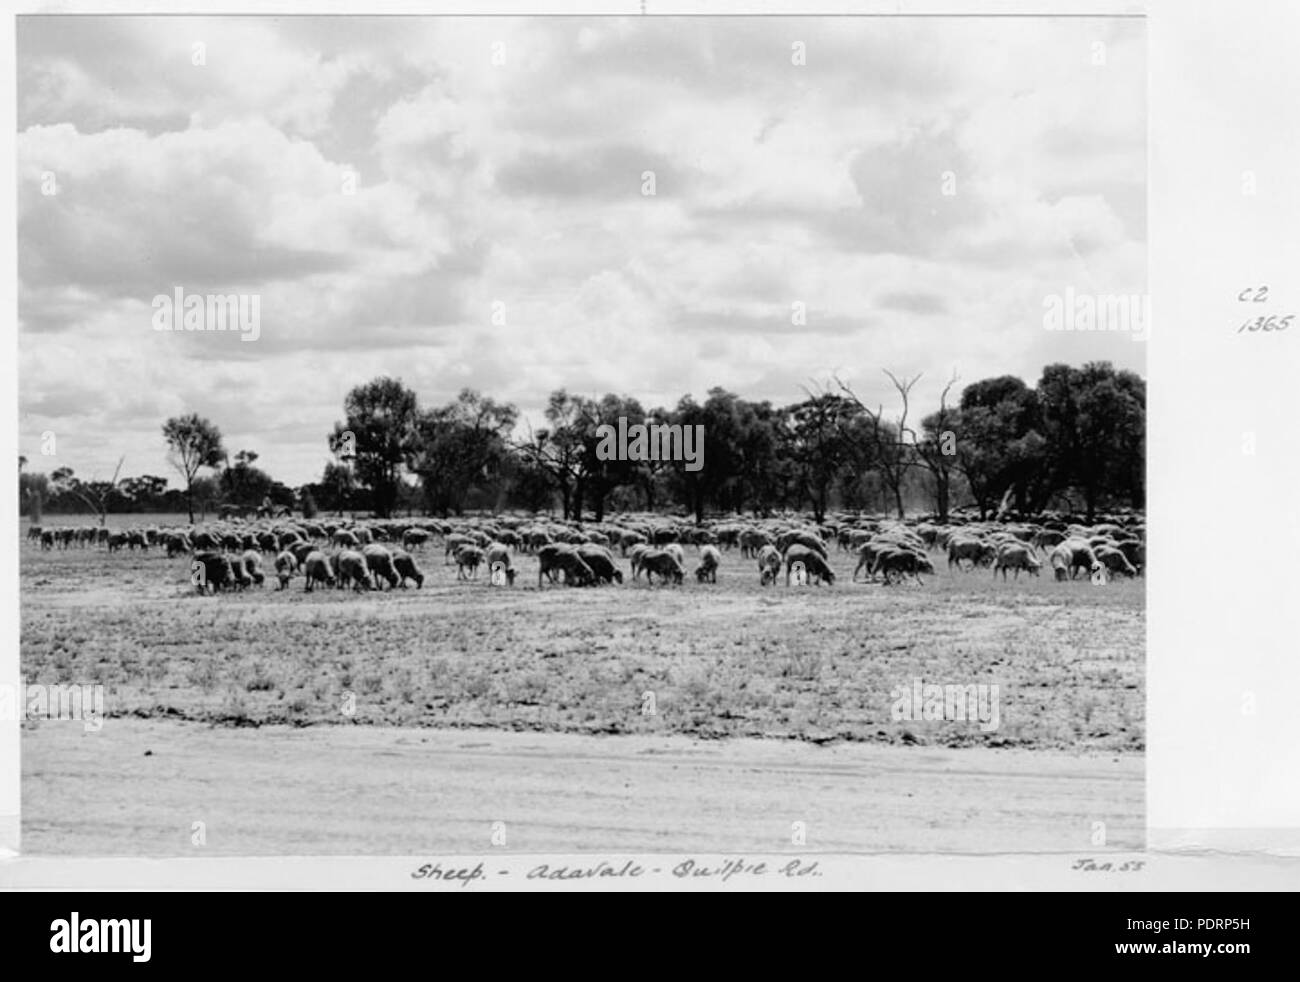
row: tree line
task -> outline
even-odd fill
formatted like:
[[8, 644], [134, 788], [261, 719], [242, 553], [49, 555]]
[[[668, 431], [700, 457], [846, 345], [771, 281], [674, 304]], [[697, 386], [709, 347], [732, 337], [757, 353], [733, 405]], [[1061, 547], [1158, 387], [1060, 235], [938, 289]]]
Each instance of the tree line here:
[[[561, 389], [549, 394], [540, 427], [523, 424], [518, 408], [467, 388], [447, 405], [427, 407], [399, 379], [383, 376], [352, 388], [326, 441], [331, 457], [318, 481], [290, 489], [254, 466], [257, 455], [246, 450], [229, 457], [217, 426], [194, 414], [167, 420], [162, 434], [185, 490], [168, 490], [166, 479], [149, 476], [81, 485], [65, 467], [48, 476], [20, 473], [24, 506], [85, 511], [87, 501], [97, 502], [96, 512], [188, 510], [216, 505], [292, 504], [304, 511], [363, 511], [385, 518], [403, 511], [449, 516], [477, 510], [555, 511], [566, 519], [599, 521], [611, 510], [677, 511], [701, 521], [710, 513], [768, 514], [787, 509], [811, 511], [819, 522], [831, 509], [863, 510], [897, 515], [926, 510], [945, 521], [954, 508], [973, 508], [982, 519], [1006, 513], [1035, 514], [1050, 508], [1085, 514], [1090, 521], [1104, 508], [1145, 506], [1145, 383], [1137, 374], [1098, 361], [1079, 367], [1049, 364], [1034, 387], [1011, 375], [968, 384], [951, 404], [955, 375], [944, 388], [937, 407], [919, 415], [910, 403], [917, 380], [885, 372], [897, 396], [895, 404], [870, 406], [837, 377], [805, 390], [801, 400], [781, 407], [713, 387], [702, 400], [684, 395], [675, 406], [647, 408], [629, 395], [584, 396]], [[691, 471], [684, 461], [606, 460], [598, 452], [601, 425], [617, 426], [620, 416], [630, 424], [703, 426], [705, 466]]]

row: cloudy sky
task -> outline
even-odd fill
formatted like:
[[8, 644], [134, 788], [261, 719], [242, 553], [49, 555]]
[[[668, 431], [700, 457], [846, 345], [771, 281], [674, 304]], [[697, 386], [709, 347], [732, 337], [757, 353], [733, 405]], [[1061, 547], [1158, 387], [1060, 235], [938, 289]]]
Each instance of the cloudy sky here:
[[[1043, 330], [1046, 295], [1145, 293], [1145, 34], [1141, 19], [490, 18], [266, 18], [20, 17], [18, 32], [20, 450], [38, 471], [69, 465], [83, 478], [106, 477], [124, 453], [123, 474], [170, 474], [159, 429], [165, 417], [194, 410], [218, 423], [229, 450], [254, 449], [272, 475], [293, 485], [317, 478], [328, 457], [325, 441], [349, 387], [381, 374], [400, 376], [428, 406], [449, 401], [465, 385], [513, 402], [535, 420], [550, 390], [628, 393], [655, 407], [720, 384], [747, 397], [796, 402], [803, 386], [837, 372], [870, 401], [889, 399], [882, 368], [924, 376], [913, 397], [928, 410], [954, 369], [965, 382], [1011, 372], [1033, 383], [1046, 362], [1103, 359], [1145, 373], [1145, 346], [1121, 334], [1060, 334]], [[260, 295], [260, 338], [153, 331], [153, 297], [186, 292]], [[42, 432], [56, 433], [57, 458], [40, 456]], [[804, 304], [807, 323], [791, 323], [794, 303]]]

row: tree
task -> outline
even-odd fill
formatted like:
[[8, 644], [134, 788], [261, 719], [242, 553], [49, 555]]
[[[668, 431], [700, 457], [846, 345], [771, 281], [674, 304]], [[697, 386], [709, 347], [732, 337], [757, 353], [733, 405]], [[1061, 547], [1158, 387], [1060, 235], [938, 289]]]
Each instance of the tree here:
[[918, 440], [915, 433], [910, 434], [914, 442], [918, 456], [933, 479], [937, 520], [945, 525], [949, 518], [952, 476], [956, 466], [956, 435], [954, 429], [957, 413], [955, 407], [950, 407], [947, 402], [949, 393], [958, 380], [955, 371], [942, 391], [939, 410], [922, 419], [922, 437]]
[[964, 390], [951, 425], [956, 435], [956, 466], [965, 478], [982, 518], [994, 512], [1009, 490], [1015, 499], [1017, 509], [1023, 513], [1039, 512], [1060, 484], [1044, 451], [1045, 443], [1042, 432], [1039, 395], [1014, 376], [1001, 376], [975, 382]]
[[390, 517], [398, 494], [401, 470], [412, 449], [418, 406], [416, 395], [397, 379], [380, 377], [350, 390], [344, 402], [345, 420], [337, 423], [328, 438], [330, 448], [341, 460], [351, 460], [356, 480], [371, 491], [373, 512], [380, 517]]
[[550, 393], [545, 414], [549, 426], [529, 433], [529, 438], [516, 444], [515, 449], [548, 476], [561, 495], [562, 518], [581, 521], [583, 482], [582, 457], [585, 451], [584, 440], [584, 400], [561, 389]]
[[507, 441], [518, 417], [517, 408], [508, 404], [500, 404], [470, 389], [464, 389], [452, 404], [419, 414], [415, 424], [408, 467], [422, 479], [427, 507], [445, 516], [451, 511], [460, 514], [470, 493], [500, 480], [509, 449]]
[[81, 482], [73, 473], [71, 468], [63, 467], [56, 469], [51, 475], [50, 482], [56, 494], [66, 495], [74, 498], [88, 507], [97, 515], [101, 526], [106, 525], [109, 501], [115, 491], [120, 471], [125, 457], [119, 459], [112, 481], [101, 481]]
[[169, 461], [183, 477], [186, 487], [186, 497], [190, 523], [194, 523], [194, 481], [200, 470], [217, 468], [225, 457], [221, 434], [218, 428], [208, 420], [193, 413], [168, 419], [161, 430], [170, 449], [168, 456]]
[[829, 503], [830, 491], [842, 473], [851, 453], [847, 437], [851, 420], [860, 413], [857, 406], [848, 398], [831, 392], [823, 392], [789, 408], [790, 434], [789, 450], [796, 464], [802, 493], [811, 503], [815, 521], [820, 525], [824, 520]]
[[[915, 464], [915, 434], [907, 425], [909, 410], [910, 391], [921, 376], [901, 380], [887, 370], [883, 370], [899, 393], [902, 411], [893, 423], [884, 420], [882, 403], [874, 412], [867, 407], [847, 384], [836, 378], [839, 387], [867, 418], [864, 436], [869, 444], [864, 450], [870, 457], [892, 497], [898, 519], [903, 520], [905, 513], [902, 489], [909, 471]], [[914, 439], [908, 441], [903, 438], [910, 433]]]

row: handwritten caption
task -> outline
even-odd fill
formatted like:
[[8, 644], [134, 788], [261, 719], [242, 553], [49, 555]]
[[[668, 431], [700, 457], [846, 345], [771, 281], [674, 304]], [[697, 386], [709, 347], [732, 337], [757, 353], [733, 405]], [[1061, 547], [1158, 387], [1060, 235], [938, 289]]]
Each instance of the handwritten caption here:
[[[687, 858], [674, 864], [650, 865], [629, 860], [612, 862], [604, 860], [580, 864], [537, 864], [527, 869], [522, 878], [531, 881], [562, 881], [671, 878], [678, 880], [706, 880], [725, 883], [735, 880], [816, 878], [823, 875], [818, 861], [798, 858], [773, 862], [736, 858], [707, 863], [694, 858]], [[409, 873], [412, 879], [454, 883], [463, 888], [477, 882], [486, 882], [490, 877], [519, 879], [519, 871], [502, 868], [490, 870], [483, 861], [471, 867], [428, 862]]]

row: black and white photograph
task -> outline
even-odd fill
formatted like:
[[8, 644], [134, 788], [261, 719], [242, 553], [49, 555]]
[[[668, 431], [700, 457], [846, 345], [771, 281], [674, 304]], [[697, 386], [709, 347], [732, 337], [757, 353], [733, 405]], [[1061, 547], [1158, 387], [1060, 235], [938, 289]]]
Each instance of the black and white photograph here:
[[20, 626], [22, 854], [40, 856], [226, 857], [570, 854], [538, 878], [579, 876], [584, 854], [786, 854], [812, 876], [819, 854], [1131, 853], [1145, 848], [1147, 251], [1147, 35], [1142, 17], [27, 16], [17, 18], [17, 304]]

